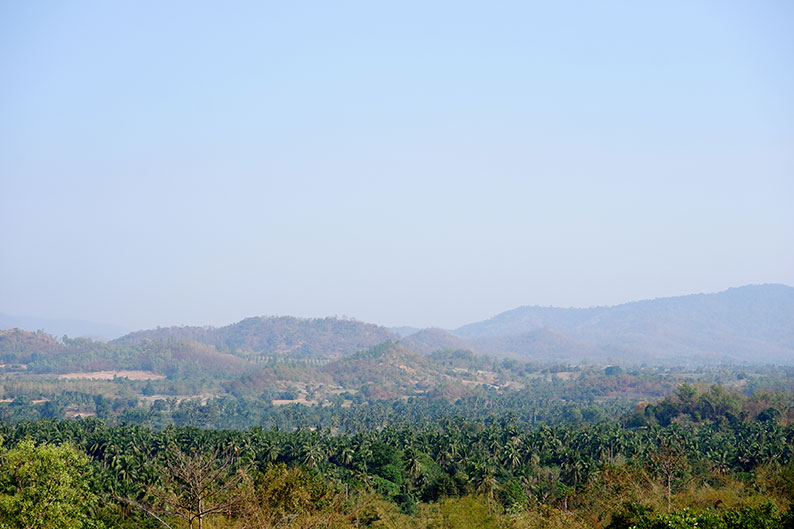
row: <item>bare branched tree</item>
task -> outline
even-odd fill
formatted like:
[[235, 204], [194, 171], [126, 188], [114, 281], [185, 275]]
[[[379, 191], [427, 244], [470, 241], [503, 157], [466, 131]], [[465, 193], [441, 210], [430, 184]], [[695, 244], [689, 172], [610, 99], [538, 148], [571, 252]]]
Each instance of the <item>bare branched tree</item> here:
[[673, 486], [675, 480], [681, 478], [688, 468], [688, 462], [685, 454], [682, 449], [671, 445], [663, 441], [660, 446], [654, 451], [650, 453], [649, 458], [652, 465], [655, 471], [661, 478], [666, 489], [667, 511], [670, 512]]
[[196, 521], [198, 529], [202, 529], [203, 519], [209, 516], [220, 514], [230, 515], [245, 500], [250, 489], [247, 468], [238, 466], [233, 455], [216, 450], [212, 452], [197, 452], [190, 455], [176, 446], [169, 448], [161, 479], [161, 484], [148, 489], [148, 504], [138, 504], [137, 506], [160, 521], [167, 526], [161, 517], [174, 516], [184, 519], [192, 529]]

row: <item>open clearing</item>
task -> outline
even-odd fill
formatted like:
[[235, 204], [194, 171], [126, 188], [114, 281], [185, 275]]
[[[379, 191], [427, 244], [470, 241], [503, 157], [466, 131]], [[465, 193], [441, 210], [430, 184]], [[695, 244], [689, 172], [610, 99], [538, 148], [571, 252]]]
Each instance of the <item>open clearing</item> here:
[[118, 370], [115, 371], [72, 372], [72, 373], [59, 374], [57, 378], [62, 379], [88, 379], [111, 380], [115, 378], [127, 378], [130, 380], [155, 380], [167, 378], [164, 375], [155, 373], [150, 371], [136, 370]]

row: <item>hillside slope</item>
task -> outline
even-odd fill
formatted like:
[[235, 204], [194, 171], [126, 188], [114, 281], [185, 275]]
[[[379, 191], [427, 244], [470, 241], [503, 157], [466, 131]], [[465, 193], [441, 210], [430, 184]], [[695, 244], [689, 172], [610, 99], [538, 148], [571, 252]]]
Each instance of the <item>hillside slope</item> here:
[[435, 351], [445, 350], [474, 349], [473, 344], [444, 330], [436, 328], [429, 328], [418, 331], [399, 340], [401, 344], [407, 347], [426, 354]]
[[286, 356], [298, 358], [335, 358], [366, 349], [386, 341], [396, 339], [396, 335], [384, 327], [352, 320], [342, 320], [334, 318], [308, 319], [289, 317], [252, 317], [230, 325], [218, 328], [208, 327], [173, 327], [134, 332], [113, 342], [127, 345], [149, 340], [164, 340], [171, 339], [196, 341], [214, 346], [219, 350], [244, 355]]

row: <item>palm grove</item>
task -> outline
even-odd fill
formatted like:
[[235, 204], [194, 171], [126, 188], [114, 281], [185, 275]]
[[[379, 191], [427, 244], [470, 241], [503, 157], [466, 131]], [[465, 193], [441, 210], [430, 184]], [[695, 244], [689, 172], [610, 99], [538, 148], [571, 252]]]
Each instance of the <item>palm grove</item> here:
[[715, 386], [701, 393], [689, 384], [656, 404], [634, 409], [620, 420], [583, 425], [530, 426], [509, 413], [478, 422], [450, 416], [418, 429], [404, 423], [352, 434], [337, 434], [328, 428], [220, 430], [170, 426], [160, 430], [134, 425], [109, 426], [99, 419], [45, 420], [2, 425], [1, 527], [385, 527], [788, 527], [792, 521], [787, 511], [794, 496], [793, 427], [781, 425], [779, 410], [765, 409], [750, 419], [746, 412], [749, 399]]

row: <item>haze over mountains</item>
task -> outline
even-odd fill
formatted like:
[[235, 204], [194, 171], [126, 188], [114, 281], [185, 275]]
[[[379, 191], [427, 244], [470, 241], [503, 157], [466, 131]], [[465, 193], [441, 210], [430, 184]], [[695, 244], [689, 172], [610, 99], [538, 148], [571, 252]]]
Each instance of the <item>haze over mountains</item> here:
[[454, 331], [454, 335], [470, 342], [478, 351], [492, 353], [497, 352], [536, 359], [551, 353], [568, 360], [610, 358], [617, 360], [681, 362], [706, 361], [769, 362], [791, 363], [794, 359], [794, 288], [783, 285], [758, 285], [734, 288], [715, 294], [699, 294], [634, 302], [615, 306], [580, 309], [570, 308], [521, 307], [498, 315], [488, 320], [464, 326]]
[[230, 353], [239, 357], [274, 356], [278, 357], [331, 359], [345, 357], [387, 341], [399, 342], [403, 347], [423, 353], [441, 350], [468, 350], [489, 355], [543, 362], [568, 362], [682, 364], [751, 362], [794, 364], [794, 287], [770, 284], [739, 287], [714, 294], [699, 294], [634, 302], [610, 307], [568, 308], [525, 306], [501, 313], [487, 320], [466, 325], [454, 330], [432, 328], [415, 331], [407, 328], [391, 329], [369, 323], [331, 318], [307, 319], [288, 317], [254, 317], [223, 327], [173, 327], [133, 332], [110, 342], [109, 346], [127, 347], [168, 342], [200, 344], [225, 355]]
[[20, 328], [30, 331], [43, 330], [51, 335], [59, 337], [63, 335], [85, 337], [103, 340], [111, 340], [129, 332], [129, 329], [116, 325], [104, 323], [73, 319], [59, 318], [23, 317], [0, 314], [0, 329]]

